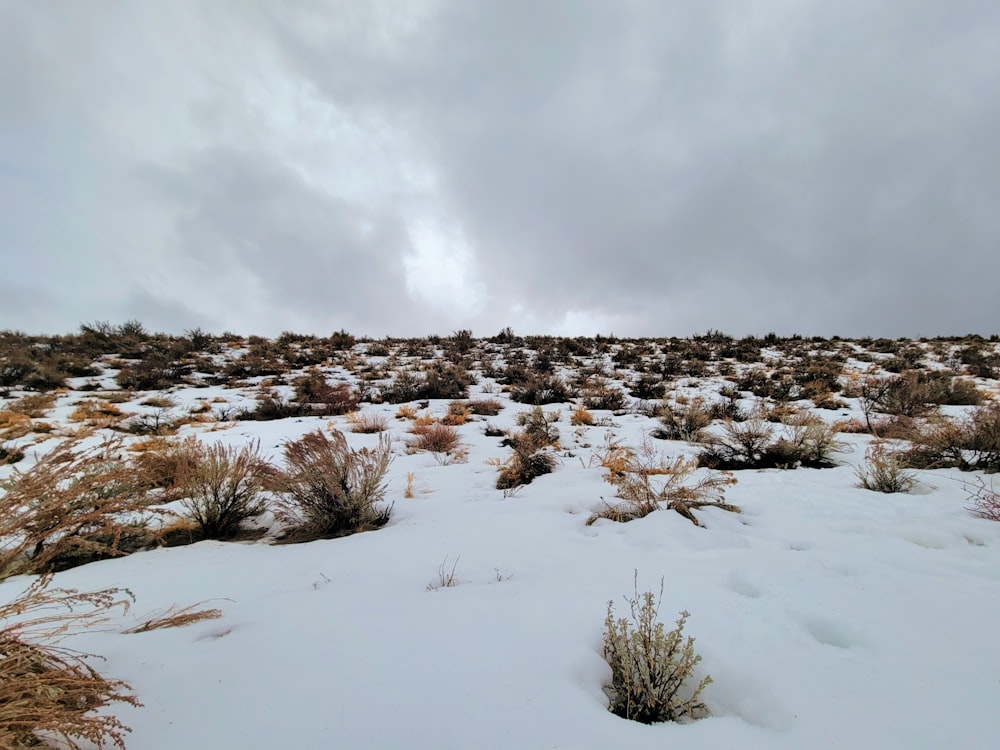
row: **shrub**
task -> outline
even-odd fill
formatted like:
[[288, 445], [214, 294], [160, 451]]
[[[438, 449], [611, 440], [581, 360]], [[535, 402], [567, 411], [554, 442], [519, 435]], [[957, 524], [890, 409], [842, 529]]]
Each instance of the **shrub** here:
[[608, 382], [605, 378], [598, 376], [593, 376], [585, 382], [582, 392], [582, 403], [588, 409], [617, 411], [625, 408], [625, 395], [622, 390]]
[[260, 456], [258, 443], [239, 448], [215, 444], [195, 451], [193, 467], [185, 480], [185, 490], [188, 496], [183, 502], [188, 515], [197, 525], [205, 538], [220, 539], [232, 538], [239, 532], [242, 522], [262, 513], [266, 507], [261, 497], [265, 477], [269, 476], [269, 466]]
[[558, 417], [558, 413], [545, 414], [539, 406], [531, 410], [517, 415], [517, 422], [523, 426], [522, 430], [507, 433], [507, 438], [501, 443], [512, 448], [512, 455], [501, 466], [496, 485], [496, 489], [507, 490], [530, 483], [535, 478], [552, 472], [556, 464], [556, 457], [547, 449], [558, 446], [559, 432], [552, 424]]
[[305, 375], [294, 381], [296, 402], [307, 406], [310, 413], [328, 416], [344, 414], [357, 408], [361, 396], [348, 384], [343, 382], [334, 384], [328, 383], [325, 375], [319, 369], [312, 369]]
[[488, 416], [495, 416], [503, 410], [504, 404], [500, 401], [496, 399], [478, 399], [467, 402], [468, 409], [472, 414]]
[[533, 449], [539, 449], [550, 446], [557, 447], [560, 434], [554, 424], [559, 418], [559, 412], [545, 412], [538, 406], [530, 410], [516, 415], [516, 423], [523, 428], [517, 439], [528, 442]]
[[43, 576], [34, 580], [27, 590], [8, 603], [0, 606], [0, 747], [13, 749], [40, 746], [48, 739], [56, 738], [73, 750], [110, 744], [125, 750], [124, 736], [131, 730], [118, 719], [102, 711], [113, 702], [141, 706], [128, 683], [103, 677], [86, 662], [83, 657], [58, 646], [59, 640], [72, 632], [101, 625], [106, 621], [109, 610], [119, 607], [127, 611], [132, 595], [128, 590], [112, 588], [88, 593], [48, 588], [52, 576]]
[[556, 464], [556, 459], [554, 455], [544, 449], [532, 450], [529, 442], [513, 442], [513, 454], [502, 464], [495, 488], [502, 490], [510, 490], [529, 483], [535, 478], [552, 472]]
[[14, 574], [60, 569], [96, 559], [127, 554], [150, 543], [151, 536], [137, 519], [152, 513], [146, 500], [146, 489], [126, 462], [117, 457], [120, 441], [113, 441], [88, 449], [80, 448], [81, 438], [68, 439], [45, 455], [26, 471], [16, 472], [0, 484], [5, 493], [0, 498], [0, 580]]
[[614, 450], [607, 453], [602, 463], [610, 470], [604, 479], [616, 488], [616, 494], [624, 501], [594, 514], [586, 522], [588, 526], [601, 518], [622, 522], [642, 518], [659, 509], [669, 509], [675, 511], [696, 525], [701, 525], [693, 511], [703, 507], [715, 507], [732, 512], [740, 512], [738, 507], [724, 502], [725, 488], [736, 483], [736, 479], [727, 474], [706, 472], [695, 477], [696, 461], [682, 457], [667, 461], [656, 455], [647, 446], [641, 458], [632, 449], [613, 446]]
[[703, 430], [712, 423], [712, 413], [701, 398], [697, 398], [685, 404], [672, 407], [668, 404], [663, 404], [657, 412], [661, 425], [651, 433], [654, 438], [669, 440], [681, 440], [689, 442], [700, 442], [703, 437]]
[[945, 420], [932, 424], [912, 437], [915, 444], [905, 455], [907, 465], [916, 468], [956, 467], [963, 470], [981, 470], [989, 472], [1000, 471], [1000, 401], [978, 406], [971, 414], [954, 422]]
[[866, 450], [866, 462], [855, 470], [861, 487], [870, 490], [885, 493], [907, 493], [916, 485], [916, 479], [912, 472], [906, 471], [898, 453], [890, 452], [881, 441], [876, 441]]
[[562, 403], [570, 401], [575, 395], [572, 391], [560, 377], [549, 374], [532, 373], [525, 381], [514, 386], [511, 391], [511, 399], [517, 402], [540, 406], [552, 403]]
[[381, 527], [389, 521], [392, 506], [380, 507], [386, 488], [384, 481], [391, 459], [390, 441], [382, 434], [376, 449], [350, 449], [343, 433], [334, 430], [330, 438], [315, 430], [296, 441], [285, 443], [284, 452], [287, 467], [275, 484], [282, 497], [281, 516], [295, 525], [285, 538], [294, 541], [336, 537]]
[[833, 455], [849, 450], [847, 444], [837, 439], [837, 430], [820, 420], [798, 418], [798, 423], [786, 424], [780, 433], [775, 425], [765, 421], [759, 414], [743, 423], [727, 422], [724, 435], [709, 438], [698, 456], [699, 465], [715, 469], [728, 470], [771, 468], [791, 469], [800, 466], [812, 468], [828, 468], [834, 466]]
[[[971, 512], [976, 516], [987, 520], [1000, 521], [1000, 495], [995, 491], [992, 481], [988, 486], [981, 478], [977, 478], [977, 486], [971, 489], [970, 499], [972, 503]], [[970, 489], [966, 484], [966, 490]]]
[[695, 669], [702, 659], [694, 651], [694, 638], [688, 637], [685, 641], [683, 631], [690, 613], [682, 610], [673, 630], [666, 632], [664, 625], [658, 620], [663, 591], [662, 579], [659, 598], [647, 591], [640, 596], [636, 587], [632, 596], [626, 598], [632, 618], [615, 618], [613, 604], [609, 601], [605, 620], [604, 656], [611, 668], [612, 678], [607, 687], [610, 693], [609, 709], [618, 716], [648, 724], [660, 722], [702, 718], [710, 713], [700, 698], [701, 693], [712, 681], [708, 675], [693, 686]]

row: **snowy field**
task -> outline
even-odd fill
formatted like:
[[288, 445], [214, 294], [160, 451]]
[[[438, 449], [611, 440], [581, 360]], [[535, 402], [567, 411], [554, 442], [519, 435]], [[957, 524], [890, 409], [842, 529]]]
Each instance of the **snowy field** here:
[[[222, 748], [549, 749], [684, 747], [721, 750], [832, 748], [993, 750], [1000, 739], [1000, 525], [969, 513], [969, 474], [952, 469], [917, 472], [918, 485], [908, 494], [884, 494], [861, 489], [855, 471], [872, 436], [842, 435], [852, 450], [838, 455], [834, 469], [740, 470], [725, 497], [743, 511], [697, 510], [701, 528], [668, 509], [629, 523], [587, 519], [616, 499], [599, 460], [608, 439], [636, 448], [647, 442], [666, 457], [694, 454], [694, 445], [648, 437], [657, 421], [635, 409], [593, 412], [597, 425], [575, 427], [569, 421], [572, 403], [546, 405], [545, 412], [558, 412], [559, 448], [555, 471], [513, 491], [497, 490], [497, 464], [511, 453], [483, 428], [513, 429], [520, 405], [491, 378], [479, 377], [469, 395], [503, 402], [501, 414], [457, 425], [465, 452], [456, 459], [406, 451], [408, 422], [396, 418], [398, 405], [362, 403], [361, 414], [385, 414], [394, 446], [386, 499], [394, 504], [391, 521], [380, 530], [305, 544], [270, 545], [274, 530], [258, 541], [216, 542], [149, 550], [60, 572], [55, 585], [85, 590], [121, 585], [135, 593], [135, 606], [104, 631], [74, 635], [64, 645], [106, 658], [93, 666], [132, 685], [144, 707], [115, 706], [113, 710], [132, 730], [127, 745], [134, 749]], [[660, 617], [670, 627], [681, 609], [691, 612], [685, 633], [695, 637], [701, 672], [714, 678], [703, 696], [712, 716], [689, 724], [642, 725], [611, 715], [603, 686], [611, 674], [602, 654], [603, 622], [609, 600], [622, 615], [636, 575], [639, 591], [664, 589]], [[186, 425], [178, 432], [239, 447], [258, 439], [264, 454], [280, 465], [283, 444], [315, 429], [342, 429], [353, 447], [374, 446], [379, 436], [352, 433], [346, 415]], [[129, 635], [121, 632], [154, 611], [201, 602], [222, 609], [223, 617], [183, 627]], [[180, 411], [200, 400], [252, 401], [254, 388], [175, 388], [170, 395]], [[62, 393], [47, 421], [64, 425], [83, 393]], [[58, 441], [25, 437], [22, 470]], [[819, 412], [828, 422], [861, 416], [855, 398], [840, 410]], [[0, 599], [10, 599], [30, 581], [23, 575], [0, 584]], [[696, 386], [713, 399], [723, 380], [706, 376]], [[433, 399], [421, 413], [444, 416], [450, 402]], [[440, 573], [453, 571], [458, 585], [440, 588]]]

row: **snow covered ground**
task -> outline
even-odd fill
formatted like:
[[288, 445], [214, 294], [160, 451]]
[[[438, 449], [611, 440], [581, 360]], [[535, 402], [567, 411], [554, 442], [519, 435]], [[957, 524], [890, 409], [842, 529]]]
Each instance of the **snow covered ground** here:
[[[121, 585], [134, 591], [137, 604], [108, 631], [74, 635], [65, 645], [107, 658], [94, 666], [132, 684], [144, 708], [114, 707], [132, 731], [128, 747], [140, 750], [191, 748], [405, 748], [409, 750], [566, 748], [868, 748], [993, 750], [1000, 737], [1000, 525], [969, 514], [966, 476], [955, 470], [924, 472], [914, 493], [888, 495], [860, 489], [854, 471], [871, 437], [845, 435], [854, 448], [832, 469], [742, 471], [725, 497], [743, 512], [699, 511], [702, 528], [667, 510], [627, 523], [585, 521], [615, 495], [595, 457], [608, 433], [633, 448], [641, 445], [656, 421], [639, 414], [595, 412], [607, 425], [570, 427], [567, 404], [544, 407], [560, 413], [561, 454], [555, 471], [511, 493], [495, 489], [497, 470], [488, 460], [510, 455], [498, 438], [484, 436], [485, 418], [459, 426], [468, 460], [450, 463], [405, 451], [406, 423], [393, 418], [395, 406], [364, 404], [361, 411], [388, 415], [394, 448], [387, 499], [396, 504], [389, 525], [377, 531], [299, 545], [214, 542], [153, 550], [60, 572], [55, 585], [85, 590]], [[670, 626], [682, 608], [692, 613], [686, 628], [714, 681], [703, 694], [713, 716], [690, 724], [641, 725], [612, 715], [602, 686], [611, 673], [601, 654], [603, 623], [608, 601], [623, 615], [636, 573], [640, 591], [664, 589], [660, 618]], [[318, 427], [340, 426], [353, 446], [374, 445], [378, 436], [349, 433], [346, 418], [310, 418], [241, 423], [213, 433], [196, 424], [181, 431], [237, 446], [258, 438], [265, 453], [279, 462], [282, 443]], [[140, 634], [120, 633], [155, 610], [201, 602], [223, 609], [223, 618]], [[507, 407], [489, 422], [507, 428], [525, 408], [492, 391]], [[234, 392], [205, 388], [172, 394], [180, 401]], [[668, 457], [692, 451], [684, 442], [653, 441]], [[13, 597], [28, 581], [22, 576], [0, 584], [0, 598]], [[439, 570], [453, 568], [459, 585], [438, 588]], [[430, 413], [445, 414], [447, 401], [432, 401]], [[403, 496], [411, 472], [414, 497]]]

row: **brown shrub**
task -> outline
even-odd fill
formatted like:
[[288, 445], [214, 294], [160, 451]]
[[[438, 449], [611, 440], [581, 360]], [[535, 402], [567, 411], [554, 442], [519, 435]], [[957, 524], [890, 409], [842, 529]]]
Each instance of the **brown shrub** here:
[[217, 444], [208, 447], [196, 442], [188, 445], [193, 462], [189, 472], [183, 479], [184, 506], [190, 519], [196, 523], [204, 538], [219, 539], [232, 538], [238, 533], [243, 522], [264, 512], [265, 504], [261, 496], [265, 480], [270, 479], [275, 470], [261, 457], [256, 443], [239, 448]]
[[386, 488], [383, 482], [392, 458], [390, 441], [382, 434], [376, 449], [349, 449], [345, 436], [335, 430], [329, 439], [321, 432], [315, 431], [285, 445], [284, 452], [287, 467], [274, 483], [282, 498], [279, 516], [295, 525], [286, 536], [286, 541], [307, 541], [313, 539], [336, 537], [377, 528], [387, 524], [393, 506], [381, 507]]

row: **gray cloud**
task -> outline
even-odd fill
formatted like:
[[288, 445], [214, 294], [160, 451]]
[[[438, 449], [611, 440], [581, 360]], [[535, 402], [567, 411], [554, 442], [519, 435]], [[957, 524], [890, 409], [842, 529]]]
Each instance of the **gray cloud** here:
[[[1000, 6], [977, 0], [948, 3], [849, 0], [839, 3], [594, 2], [325, 4], [287, 7], [260, 2], [142, 4], [96, 3], [72, 17], [8, 3], [0, 61], [4, 135], [0, 142], [1, 251], [16, 283], [62, 300], [47, 317], [71, 328], [98, 306], [94, 294], [62, 292], [82, 282], [130, 317], [154, 316], [165, 329], [200, 317], [228, 328], [274, 334], [284, 329], [408, 335], [468, 327], [486, 335], [509, 323], [521, 331], [681, 335], [706, 330], [857, 335], [928, 335], [989, 330], [995, 318], [1000, 152], [991, 143], [1000, 112], [992, 50], [1000, 25]], [[39, 317], [5, 299], [0, 310], [17, 327], [34, 328]], [[450, 269], [462, 279], [427, 285], [437, 267]], [[462, 252], [445, 247], [444, 235], [462, 237]]]

